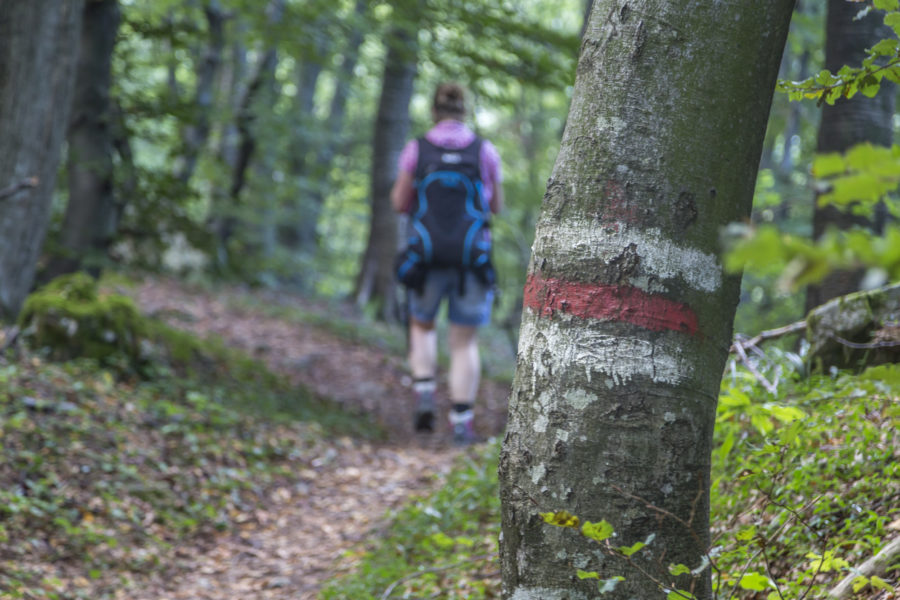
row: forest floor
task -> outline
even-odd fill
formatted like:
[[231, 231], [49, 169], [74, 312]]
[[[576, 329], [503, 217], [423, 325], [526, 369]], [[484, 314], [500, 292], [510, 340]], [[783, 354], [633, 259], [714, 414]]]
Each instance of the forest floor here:
[[[329, 448], [293, 485], [278, 488], [254, 518], [211, 540], [197, 542], [197, 546], [175, 549], [180, 576], [146, 581], [120, 596], [131, 600], [224, 599], [314, 599], [323, 584], [353, 564], [347, 553], [386, 524], [386, 512], [436, 487], [462, 450], [452, 446], [449, 428], [442, 418], [437, 432], [417, 435], [412, 429], [412, 393], [402, 357], [380, 345], [363, 345], [322, 328], [290, 319], [266, 308], [291, 307], [306, 302], [295, 295], [266, 292], [254, 294], [248, 303], [248, 291], [191, 289], [172, 280], [147, 279], [132, 292], [144, 312], [202, 337], [213, 335], [266, 363], [271, 370], [354, 413], [368, 416], [386, 433], [377, 441], [345, 436], [328, 441]], [[478, 433], [484, 436], [500, 435], [504, 426], [509, 385], [485, 378], [481, 385], [476, 414]], [[302, 309], [334, 314], [337, 307], [306, 303]], [[443, 392], [439, 405], [444, 415], [449, 404]]]

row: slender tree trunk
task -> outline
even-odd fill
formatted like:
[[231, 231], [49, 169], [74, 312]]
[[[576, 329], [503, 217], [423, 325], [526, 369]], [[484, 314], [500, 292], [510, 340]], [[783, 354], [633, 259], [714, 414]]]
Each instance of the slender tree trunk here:
[[52, 196], [70, 109], [83, 5], [80, 0], [0, 0], [0, 132], [0, 191], [16, 190], [0, 194], [0, 317], [15, 317], [33, 282], [38, 256], [47, 231]]
[[183, 183], [187, 183], [194, 173], [200, 154], [210, 135], [214, 99], [215, 83], [220, 73], [225, 42], [224, 34], [226, 15], [218, 0], [209, 0], [204, 7], [204, 12], [207, 22], [209, 40], [203, 52], [202, 58], [198, 63], [196, 75], [197, 82], [194, 96], [192, 122], [184, 127], [183, 134], [184, 149], [177, 175], [178, 179]]
[[[303, 200], [299, 207], [299, 213], [288, 234], [281, 237], [288, 241], [297, 255], [312, 255], [318, 247], [317, 227], [325, 200], [332, 162], [344, 143], [342, 138], [346, 108], [364, 34], [362, 24], [353, 27], [346, 41], [341, 64], [335, 74], [336, 82], [325, 126], [325, 134], [318, 146], [313, 166], [306, 161], [309, 150], [305, 145], [308, 134], [299, 133], [296, 138], [304, 145], [294, 153], [303, 158], [294, 168], [294, 175], [305, 179], [303, 187]], [[361, 22], [367, 6], [362, 0], [357, 0], [354, 10], [355, 22]], [[301, 122], [304, 116], [308, 125], [312, 108], [311, 103], [297, 120]]]
[[[712, 595], [708, 568], [698, 578], [674, 581], [667, 568], [670, 563], [699, 567], [709, 544], [709, 470], [716, 402], [739, 293], [739, 277], [725, 276], [718, 257], [719, 227], [748, 217], [773, 90], [794, 1], [731, 0], [693, 3], [690, 10], [676, 0], [596, 0], [583, 41], [574, 94], [560, 152], [546, 191], [527, 278], [518, 359], [500, 465], [502, 513], [501, 563], [504, 598], [519, 600], [579, 600], [598, 597], [597, 581], [578, 579], [576, 568], [627, 579], [605, 598], [666, 598], [662, 586], [691, 590], [701, 600]], [[564, 509], [594, 523], [605, 519], [616, 528], [615, 547], [655, 538], [631, 563], [602, 554], [602, 546], [569, 530], [544, 524], [538, 513]]]
[[[257, 147], [257, 133], [256, 129], [257, 113], [264, 104], [257, 100], [266, 93], [274, 76], [277, 65], [277, 52], [274, 40], [270, 40], [256, 66], [255, 70], [242, 95], [237, 110], [236, 119], [237, 139], [232, 166], [231, 180], [227, 200], [229, 207], [224, 207], [226, 213], [240, 203], [240, 196], [246, 185], [248, 170]], [[227, 214], [219, 219], [217, 226], [218, 252], [221, 267], [229, 268], [233, 266], [228, 251], [229, 241], [240, 225], [232, 215]], [[276, 25], [282, 21], [285, 9], [285, 0], [271, 0], [267, 10], [269, 24]]]
[[[832, 106], [823, 106], [817, 141], [817, 153], [843, 152], [860, 143], [867, 142], [888, 147], [893, 143], [893, 120], [896, 86], [885, 80], [878, 95], [872, 99], [859, 94], [850, 99], [840, 99]], [[883, 24], [883, 12], [871, 11], [862, 19], [854, 19], [859, 12], [859, 5], [841, 0], [828, 0], [826, 23], [825, 68], [835, 73], [844, 65], [858, 66], [866, 55], [866, 49], [876, 44], [878, 40], [893, 36], [893, 30]], [[830, 274], [821, 284], [808, 286], [806, 301], [807, 312], [830, 299], [857, 291], [864, 272], [860, 270], [845, 270]], [[883, 216], [872, 221], [832, 207], [820, 207], [816, 204], [813, 219], [813, 237], [818, 240], [829, 228], [848, 229], [854, 226], [862, 226], [879, 231], [883, 224]]]
[[85, 3], [81, 32], [81, 41], [68, 136], [68, 179], [69, 197], [60, 235], [58, 252], [50, 260], [42, 278], [49, 279], [84, 268], [95, 277], [99, 274], [109, 246], [117, 230], [117, 215], [113, 175], [113, 108], [110, 96], [112, 58], [120, 20], [120, 12], [117, 0], [91, 0]]
[[394, 318], [397, 312], [393, 266], [394, 258], [398, 251], [398, 220], [390, 205], [389, 193], [395, 177], [398, 158], [409, 132], [409, 107], [417, 68], [416, 61], [417, 44], [414, 33], [396, 29], [388, 48], [374, 133], [371, 179], [371, 225], [367, 246], [357, 280], [355, 295], [357, 303], [361, 305], [374, 301], [380, 306], [379, 315], [386, 320]]

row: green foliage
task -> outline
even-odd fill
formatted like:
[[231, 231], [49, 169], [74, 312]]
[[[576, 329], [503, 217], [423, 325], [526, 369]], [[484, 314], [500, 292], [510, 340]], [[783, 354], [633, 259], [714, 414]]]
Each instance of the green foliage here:
[[[736, 366], [724, 381], [718, 408], [711, 501], [714, 544], [699, 567], [679, 564], [653, 570], [651, 560], [640, 569], [673, 598], [692, 598], [671, 577], [700, 577], [711, 566], [716, 598], [753, 598], [755, 593], [768, 592], [768, 597], [782, 600], [819, 597], [884, 545], [889, 525], [900, 517], [896, 499], [900, 493], [900, 365], [881, 366], [857, 376], [799, 378], [795, 371], [796, 361], [786, 361], [763, 368], [771, 379], [777, 370], [785, 379], [778, 397], [763, 390], [754, 376]], [[579, 518], [563, 510], [540, 514], [547, 524], [573, 529], [591, 540], [604, 541], [613, 534], [613, 525], [581, 524]], [[599, 545], [602, 553], [629, 562], [654, 541], [652, 536], [628, 546]], [[611, 566], [606, 574], [583, 570], [576, 573], [580, 579], [597, 579], [600, 593], [610, 592], [621, 578]], [[856, 591], [873, 597], [892, 586], [883, 578], [858, 577]]]
[[[859, 67], [845, 65], [835, 73], [825, 70], [803, 81], [778, 81], [777, 89], [788, 94], [791, 100], [817, 99], [820, 105], [823, 102], [833, 105], [839, 98], [853, 98], [858, 92], [868, 97], [873, 97], [879, 92], [883, 79], [896, 83], [900, 82], [900, 39], [895, 37], [880, 40], [868, 49], [866, 57]], [[900, 11], [895, 0], [873, 0], [874, 9], [885, 11], [884, 22], [896, 34], [900, 33]], [[868, 6], [861, 10], [861, 15], [867, 14], [872, 8]]]
[[465, 454], [439, 490], [392, 515], [390, 525], [381, 537], [369, 541], [362, 553], [348, 557], [356, 562], [354, 572], [335, 581], [322, 592], [322, 600], [373, 600], [382, 598], [385, 591], [392, 587], [390, 598], [417, 598], [438, 597], [452, 600], [494, 598], [499, 584], [499, 575], [495, 568], [499, 506], [497, 476], [498, 444], [493, 443]]
[[[777, 289], [793, 291], [806, 285], [820, 282], [828, 273], [838, 269], [864, 269], [869, 271], [869, 284], [875, 286], [900, 279], [900, 227], [890, 222], [880, 236], [861, 226], [845, 230], [831, 229], [815, 242], [805, 236], [782, 232], [775, 224], [742, 229], [740, 236], [731, 240], [731, 245], [725, 256], [725, 268], [732, 272], [747, 270], [757, 276], [775, 276]], [[893, 214], [900, 214], [900, 207], [890, 195], [900, 183], [900, 146], [885, 148], [866, 143], [853, 147], [843, 154], [835, 153], [817, 156], [811, 170], [823, 192], [818, 197], [819, 206], [829, 205], [872, 220], [879, 205], [885, 205]]]

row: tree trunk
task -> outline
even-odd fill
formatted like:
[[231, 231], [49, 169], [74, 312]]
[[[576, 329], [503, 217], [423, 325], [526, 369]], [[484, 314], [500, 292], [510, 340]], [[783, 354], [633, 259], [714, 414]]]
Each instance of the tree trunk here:
[[416, 61], [417, 44], [415, 32], [395, 30], [388, 48], [374, 133], [371, 179], [371, 225], [367, 245], [356, 284], [355, 297], [360, 306], [372, 301], [378, 304], [380, 317], [387, 320], [397, 316], [393, 262], [398, 250], [398, 220], [390, 205], [389, 193], [396, 174], [398, 158], [409, 132], [409, 107], [417, 68]]
[[38, 257], [47, 229], [58, 164], [69, 115], [83, 2], [70, 0], [0, 0], [0, 132], [0, 190], [14, 188], [18, 190], [0, 198], [0, 317], [15, 317], [33, 282]]
[[118, 215], [113, 182], [113, 108], [110, 97], [112, 57], [120, 20], [120, 12], [117, 0], [92, 0], [85, 3], [81, 32], [81, 41], [68, 135], [68, 180], [69, 196], [59, 241], [59, 249], [50, 260], [42, 278], [46, 280], [84, 268], [95, 277], [99, 274], [109, 246], [115, 235]]
[[[623, 575], [625, 579], [608, 598], [666, 598], [661, 585], [690, 590], [703, 600], [712, 594], [708, 568], [694, 581], [668, 576], [669, 563], [698, 567], [709, 547], [709, 469], [715, 409], [739, 294], [739, 277], [725, 276], [718, 255], [718, 231], [727, 223], [747, 219], [772, 95], [794, 0], [760, 3], [750, 0], [693, 3], [690, 10], [675, 0], [596, 0], [584, 38], [571, 108], [559, 155], [547, 187], [527, 278], [518, 360], [500, 466], [502, 513], [501, 562], [504, 598], [519, 600], [571, 600], [597, 597], [597, 582], [576, 577], [576, 569], [598, 572], [603, 579]], [[602, 546], [571, 531], [544, 524], [538, 513], [563, 509], [592, 522], [607, 520], [616, 528], [615, 547], [656, 538], [630, 562], [602, 554]]]
[[[885, 80], [878, 95], [872, 99], [859, 94], [849, 99], [839, 98], [833, 106], [825, 105], [822, 110], [817, 145], [817, 153], [843, 152], [860, 143], [867, 142], [889, 147], [894, 139], [892, 124], [896, 86]], [[893, 35], [891, 28], [884, 25], [882, 11], [870, 11], [864, 18], [856, 19], [860, 6], [845, 0], [828, 0], [826, 23], [825, 68], [835, 73], [844, 65], [858, 66], [866, 56], [866, 49], [876, 44], [879, 40]], [[811, 310], [830, 299], [857, 291], [864, 272], [860, 270], [843, 270], [830, 274], [821, 284], [808, 286], [805, 310]], [[871, 220], [829, 206], [820, 208], [816, 203], [813, 219], [813, 237], [818, 240], [829, 228], [848, 229], [854, 226], [862, 226], [878, 231], [883, 227], [884, 216]]]
[[203, 8], [207, 22], [209, 41], [203, 52], [202, 59], [198, 61], [196, 76], [197, 80], [193, 104], [192, 122], [183, 128], [184, 149], [177, 175], [178, 179], [183, 183], [187, 183], [193, 175], [201, 152], [209, 137], [211, 129], [212, 111], [214, 104], [215, 82], [221, 69], [225, 42], [224, 28], [227, 16], [217, 0], [209, 0]]

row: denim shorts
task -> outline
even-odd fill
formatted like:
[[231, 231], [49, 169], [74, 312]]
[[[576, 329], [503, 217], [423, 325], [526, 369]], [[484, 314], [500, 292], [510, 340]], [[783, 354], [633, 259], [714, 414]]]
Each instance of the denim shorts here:
[[[446, 296], [448, 300], [448, 318], [452, 324], [467, 326], [479, 326], [489, 324], [494, 294], [493, 289], [484, 283], [473, 273], [468, 271], [462, 272], [454, 268], [429, 269], [421, 292], [409, 291], [409, 314], [419, 322], [430, 323], [435, 320], [442, 301]], [[465, 275], [465, 281], [461, 295], [460, 276]]]

